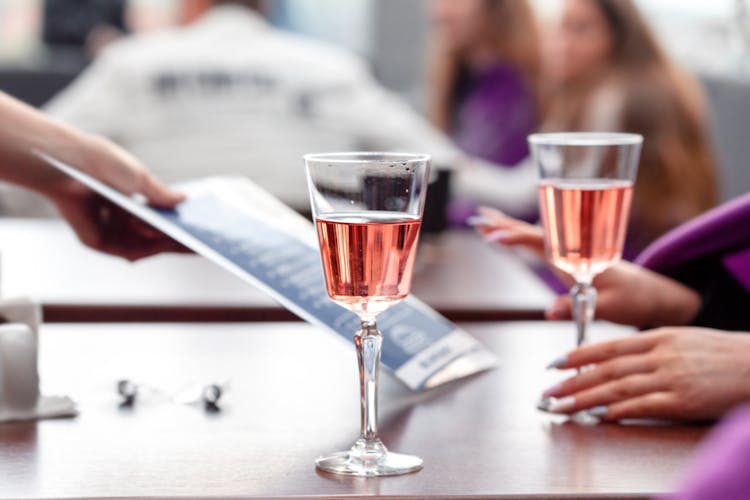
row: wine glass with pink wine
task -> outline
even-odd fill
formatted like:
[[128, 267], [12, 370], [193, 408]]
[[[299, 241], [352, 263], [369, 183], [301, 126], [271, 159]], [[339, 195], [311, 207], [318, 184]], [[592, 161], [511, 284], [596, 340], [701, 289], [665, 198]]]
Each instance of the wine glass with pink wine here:
[[354, 335], [359, 367], [361, 414], [361, 435], [351, 449], [320, 458], [315, 462], [318, 468], [333, 473], [360, 476], [380, 476], [404, 474], [421, 469], [423, 461], [419, 457], [389, 452], [379, 437], [377, 427], [377, 387], [382, 338], [375, 321], [379, 314], [404, 299], [409, 294], [430, 168], [430, 157], [426, 155], [391, 153], [333, 153], [305, 155], [305, 162], [313, 216], [317, 230], [327, 293], [333, 301], [356, 314], [360, 320], [360, 328]]
[[553, 266], [574, 277], [575, 283], [570, 292], [573, 300], [573, 316], [577, 329], [577, 346], [588, 343], [587, 328], [594, 316], [597, 292], [592, 284], [594, 277], [618, 262], [622, 253], [643, 137], [637, 134], [581, 132], [567, 133], [532, 134], [528, 138], [533, 158], [540, 171], [539, 197], [541, 217], [544, 228], [546, 254]]

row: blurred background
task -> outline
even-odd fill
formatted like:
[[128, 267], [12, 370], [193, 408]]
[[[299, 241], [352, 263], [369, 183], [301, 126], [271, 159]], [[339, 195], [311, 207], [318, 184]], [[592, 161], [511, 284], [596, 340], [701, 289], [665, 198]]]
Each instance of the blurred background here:
[[[277, 26], [347, 46], [367, 58], [379, 79], [387, 86], [407, 96], [418, 96], [423, 85], [425, 54], [429, 24], [426, 13], [428, 0], [270, 0], [269, 5], [271, 21]], [[739, 80], [750, 78], [750, 2], [742, 0], [685, 1], [681, 0], [637, 0], [638, 4], [672, 54], [693, 71], [708, 75]], [[49, 60], [50, 45], [44, 41], [44, 0], [0, 0], [0, 61], [5, 71], [60, 65], [72, 72], [79, 70], [82, 59], [71, 58], [64, 62]], [[128, 29], [134, 32], [147, 32], [175, 25], [179, 0], [112, 0], [100, 2], [127, 6], [125, 17]], [[560, 0], [533, 0], [533, 4], [541, 16], [549, 21], [560, 12]]]
[[[662, 155], [683, 163], [705, 156], [703, 164], [676, 172], [673, 167], [654, 167], [653, 181], [647, 172], [644, 182], [656, 187], [665, 175], [673, 178], [655, 195], [643, 186], [643, 200], [674, 190], [674, 196], [696, 201], [688, 208], [651, 205], [650, 211], [668, 212], [662, 226], [643, 232], [647, 240], [716, 203], [750, 190], [750, 139], [750, 0], [640, 0], [633, 2], [670, 60], [698, 82], [706, 103], [705, 112], [688, 103], [685, 112], [663, 110], [664, 122], [678, 122], [676, 132], [683, 151], [672, 154], [667, 136], [654, 145]], [[280, 30], [341, 47], [356, 61], [362, 61], [374, 80], [368, 83], [388, 94], [387, 106], [372, 106], [421, 118], [470, 157], [510, 167], [522, 164], [526, 151], [509, 160], [507, 149], [495, 154], [478, 144], [470, 122], [462, 133], [462, 93], [476, 90], [472, 78], [462, 80], [460, 59], [448, 93], [451, 107], [441, 123], [440, 109], [431, 99], [441, 80], [434, 76], [435, 45], [456, 34], [457, 17], [471, 14], [456, 12], [438, 0], [270, 0], [263, 2], [262, 13], [270, 24]], [[73, 101], [85, 102], [85, 94], [93, 92], [93, 75], [58, 102], [49, 102], [108, 53], [111, 60], [119, 56], [111, 49], [126, 39], [179, 30], [186, 25], [186, 5], [195, 3], [175, 0], [0, 0], [0, 89], [38, 107], [48, 105], [50, 113], [83, 128], [97, 120], [76, 122], [75, 116], [88, 116], [92, 113], [73, 110]], [[529, 2], [540, 28], [542, 70], [522, 79], [536, 90], [555, 78], [543, 67], [554, 65], [562, 38], [586, 37], [585, 4], [596, 0], [533, 0]], [[534, 108], [535, 119], [526, 131], [563, 128], [597, 129], [584, 119], [563, 121], [560, 101], [570, 101], [571, 93], [560, 89], [555, 92], [538, 91], [544, 98]], [[606, 84], [594, 103], [588, 103], [589, 108], [605, 108], [614, 101], [624, 117], [614, 128], [648, 131], [647, 142], [660, 134], [656, 120], [645, 118], [629, 120], [628, 111], [638, 109], [637, 90], [622, 92], [620, 97], [608, 98]], [[146, 146], [134, 145], [131, 149], [168, 182], [182, 178], [160, 162], [179, 164], [188, 161], [186, 151], [174, 146], [170, 157], [153, 155]], [[395, 137], [411, 130], [422, 138], [413, 145], [441, 149], [441, 140], [430, 136], [431, 132], [405, 118], [393, 126]], [[458, 198], [473, 198], [474, 204], [513, 195], [501, 192], [480, 193], [483, 187], [472, 188], [472, 181], [459, 181]], [[620, 36], [638, 52], [640, 46], [629, 40], [628, 28], [617, 26], [619, 14], [603, 3], [598, 15], [610, 23], [612, 37]], [[16, 215], [45, 215], [39, 200], [1, 203], [5, 213]], [[704, 140], [679, 123], [692, 120], [705, 127], [710, 153], [690, 146]], [[185, 167], [192, 176], [231, 172], [218, 166], [222, 157], [214, 154], [215, 161], [203, 171]], [[678, 187], [679, 183], [708, 185], [715, 182], [715, 193], [693, 193]], [[637, 73], [615, 70], [617, 62], [607, 66], [618, 78], [625, 89]], [[380, 147], [409, 145], [378, 136], [372, 143]], [[279, 188], [278, 195], [294, 206], [297, 193]], [[110, 71], [106, 86], [113, 87], [112, 73], [128, 78], [122, 66]], [[110, 138], [129, 146], [124, 133], [115, 131]], [[478, 171], [473, 184], [493, 184]], [[685, 85], [685, 100], [700, 101], [690, 89]], [[514, 215], [532, 220], [536, 217], [520, 208]], [[511, 177], [497, 179], [496, 184], [524, 182]], [[440, 159], [447, 166], [455, 161], [449, 152]], [[321, 146], [338, 146], [336, 141], [320, 139]], [[309, 140], [299, 147], [314, 148], [316, 143]], [[275, 140], [276, 148], [285, 149], [284, 140]], [[174, 81], [161, 79], [162, 84], [174, 86]], [[503, 169], [520, 173], [521, 167]], [[461, 215], [450, 219], [460, 225]], [[253, 172], [236, 172], [253, 178]], [[379, 119], [382, 129], [391, 126]], [[521, 208], [525, 201], [511, 201]], [[579, 57], [572, 48], [570, 58]], [[130, 57], [122, 50], [121, 59]], [[508, 122], [500, 110], [497, 115]]]

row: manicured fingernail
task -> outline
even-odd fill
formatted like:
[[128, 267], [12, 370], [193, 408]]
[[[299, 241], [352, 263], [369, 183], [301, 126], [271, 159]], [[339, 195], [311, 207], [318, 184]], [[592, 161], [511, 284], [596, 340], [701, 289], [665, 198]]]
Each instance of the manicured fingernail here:
[[608, 411], [608, 407], [604, 405], [600, 406], [598, 406], [591, 408], [585, 411], [590, 415], [599, 418], [605, 417], [607, 415]]
[[550, 387], [544, 391], [542, 397], [544, 398], [548, 398], [557, 395], [562, 389], [562, 385], [563, 384], [559, 383], [552, 386]]
[[488, 217], [481, 215], [470, 216], [467, 220], [467, 224], [471, 226], [487, 225], [491, 225], [492, 223]]
[[547, 397], [549, 398], [544, 398], [540, 400], [537, 404], [537, 409], [544, 411], [549, 411], [549, 408], [552, 402], [552, 398]]
[[546, 366], [547, 371], [548, 370], [553, 369], [558, 369], [564, 366], [567, 362], [567, 355], [562, 355], [555, 359]]
[[549, 397], [542, 400], [537, 404], [537, 408], [544, 411], [555, 413], [566, 413], [573, 409], [575, 402], [575, 397], [570, 396], [558, 399], [553, 397]]
[[498, 229], [486, 234], [483, 238], [488, 242], [499, 242], [503, 240], [509, 236], [510, 232], [505, 229]]

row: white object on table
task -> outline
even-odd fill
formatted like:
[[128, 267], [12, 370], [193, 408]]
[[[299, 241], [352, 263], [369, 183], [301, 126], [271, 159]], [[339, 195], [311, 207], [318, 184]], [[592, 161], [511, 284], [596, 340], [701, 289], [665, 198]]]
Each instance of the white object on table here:
[[58, 417], [73, 416], [77, 414], [75, 403], [67, 396], [57, 397], [41, 396], [39, 392], [39, 377], [37, 365], [38, 347], [38, 329], [42, 318], [39, 305], [27, 299], [0, 300], [0, 321], [5, 323], [0, 325], [0, 422]]

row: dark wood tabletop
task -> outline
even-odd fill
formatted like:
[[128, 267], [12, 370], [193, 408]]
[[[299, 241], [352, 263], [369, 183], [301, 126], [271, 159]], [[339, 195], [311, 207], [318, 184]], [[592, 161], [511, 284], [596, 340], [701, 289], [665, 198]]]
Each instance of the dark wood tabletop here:
[[[283, 321], [297, 319], [267, 295], [205, 259], [194, 255], [160, 255], [134, 263], [95, 252], [82, 246], [64, 223], [54, 220], [0, 218], [0, 255], [2, 262], [0, 285], [4, 296], [34, 296], [44, 304], [46, 320], [52, 322], [113, 321]], [[552, 294], [538, 277], [513, 253], [487, 244], [473, 231], [450, 231], [435, 238], [422, 240], [416, 266], [413, 287], [414, 294], [453, 320], [478, 320], [541, 319], [543, 309], [552, 301]]]
[[[391, 449], [420, 455], [425, 460], [425, 470], [402, 477], [367, 479], [335, 476], [317, 472], [313, 464], [316, 456], [350, 446], [358, 430], [358, 400], [354, 349], [328, 334], [303, 323], [268, 323], [216, 324], [60, 324], [43, 326], [40, 363], [45, 394], [68, 394], [78, 401], [81, 412], [78, 418], [0, 425], [0, 498], [77, 498], [81, 497], [182, 498], [365, 498], [644, 498], [670, 490], [707, 427], [651, 424], [583, 426], [538, 412], [533, 406], [541, 391], [563, 375], [543, 370], [546, 363], [571, 347], [574, 336], [570, 323], [517, 322], [469, 324], [465, 327], [501, 357], [501, 367], [421, 394], [411, 393], [388, 374], [381, 378], [381, 434]], [[208, 414], [203, 408], [172, 403], [166, 394], [229, 377], [230, 383], [221, 412]], [[122, 377], [160, 389], [141, 389], [141, 398], [133, 408], [119, 408], [114, 383]], [[626, 334], [627, 330], [597, 323], [592, 334], [596, 340]]]

